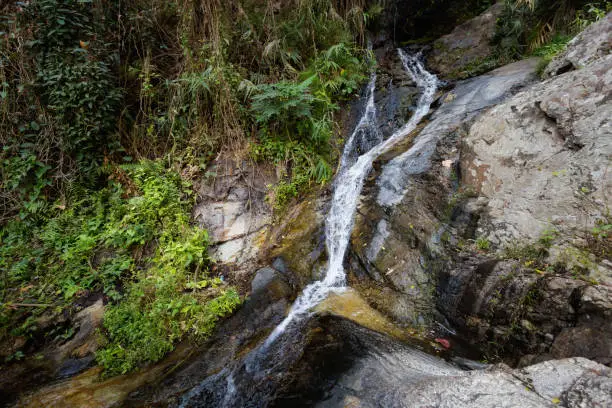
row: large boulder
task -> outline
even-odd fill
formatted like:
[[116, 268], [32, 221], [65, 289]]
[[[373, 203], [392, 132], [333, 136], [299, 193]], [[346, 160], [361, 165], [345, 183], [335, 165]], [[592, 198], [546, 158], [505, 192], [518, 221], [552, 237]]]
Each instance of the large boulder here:
[[612, 89], [612, 54], [581, 69], [558, 76], [536, 85], [495, 107], [479, 118], [471, 127], [462, 144], [461, 172], [463, 186], [477, 193], [487, 203], [477, 229], [477, 234], [493, 244], [502, 247], [521, 242], [535, 242], [544, 235], [554, 236], [561, 246], [551, 251], [555, 258], [551, 262], [575, 263], [590, 271], [587, 275], [602, 283], [612, 284], [612, 275], [605, 259], [607, 251], [605, 237], [591, 235], [593, 228], [602, 224], [609, 224], [609, 198], [612, 194], [612, 180], [609, 176], [609, 162], [612, 155], [612, 103], [609, 96]]
[[443, 77], [452, 79], [456, 78], [472, 76], [479, 66], [484, 67], [487, 59], [494, 52], [491, 43], [495, 33], [497, 20], [504, 8], [503, 2], [498, 2], [483, 13], [457, 27], [450, 33], [440, 38], [433, 43], [433, 48], [428, 57], [428, 66]]

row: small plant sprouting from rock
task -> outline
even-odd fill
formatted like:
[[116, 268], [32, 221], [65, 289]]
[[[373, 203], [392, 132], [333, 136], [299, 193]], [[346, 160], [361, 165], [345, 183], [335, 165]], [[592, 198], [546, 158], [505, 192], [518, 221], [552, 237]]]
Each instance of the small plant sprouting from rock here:
[[475, 242], [478, 249], [482, 251], [489, 251], [491, 247], [491, 244], [489, 240], [485, 237], [478, 237]]
[[507, 246], [502, 253], [502, 257], [506, 259], [515, 259], [520, 261], [525, 267], [530, 268], [539, 273], [549, 270], [553, 267], [546, 262], [546, 261], [551, 247], [557, 235], [556, 230], [552, 229], [543, 232], [538, 240], [534, 243], [525, 245], [523, 244], [515, 243]]

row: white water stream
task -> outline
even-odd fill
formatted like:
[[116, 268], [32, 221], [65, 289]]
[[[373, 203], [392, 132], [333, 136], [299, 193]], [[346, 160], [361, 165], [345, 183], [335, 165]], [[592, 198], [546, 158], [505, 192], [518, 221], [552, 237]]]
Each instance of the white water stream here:
[[[419, 123], [428, 113], [436, 91], [438, 82], [436, 76], [426, 71], [418, 56], [407, 55], [403, 50], [397, 49], [404, 67], [422, 92], [414, 114], [408, 122], [384, 141], [378, 129], [374, 99], [376, 76], [372, 75], [368, 88], [367, 103], [363, 116], [346, 144], [341, 161], [339, 173], [337, 177], [330, 211], [326, 221], [326, 244], [329, 260], [327, 271], [323, 279], [308, 285], [294, 303], [288, 315], [273, 331], [262, 346], [263, 351], [281, 335], [290, 324], [308, 315], [311, 309], [325, 299], [331, 291], [343, 291], [346, 284], [346, 275], [343, 267], [343, 263], [353, 226], [356, 209], [365, 179], [372, 167], [373, 162], [383, 153], [389, 150], [414, 130]], [[359, 156], [359, 152], [364, 146], [371, 145], [374, 140], [378, 143]]]
[[[394, 146], [412, 132], [423, 118], [428, 113], [437, 88], [437, 78], [425, 70], [418, 56], [409, 56], [403, 50], [398, 50], [403, 66], [419, 87], [421, 94], [415, 112], [408, 122], [384, 141], [376, 120], [377, 111], [374, 101], [376, 75], [372, 75], [367, 90], [367, 103], [361, 119], [347, 142], [341, 159], [339, 172], [336, 178], [331, 206], [326, 222], [326, 243], [329, 260], [327, 271], [323, 279], [307, 286], [296, 300], [287, 316], [273, 331], [263, 344], [251, 352], [245, 360], [246, 372], [257, 373], [261, 372], [261, 363], [271, 358], [266, 351], [292, 323], [300, 322], [311, 313], [311, 309], [322, 301], [332, 292], [344, 291], [346, 284], [346, 276], [343, 266], [344, 259], [353, 227], [356, 210], [365, 179], [370, 171], [373, 163], [380, 155]], [[229, 369], [210, 377], [185, 395], [179, 406], [184, 407], [191, 406], [191, 399], [203, 392], [211, 383], [214, 388], [218, 377], [225, 377], [225, 386], [222, 407], [238, 406], [234, 400], [238, 394], [234, 376], [234, 369]]]

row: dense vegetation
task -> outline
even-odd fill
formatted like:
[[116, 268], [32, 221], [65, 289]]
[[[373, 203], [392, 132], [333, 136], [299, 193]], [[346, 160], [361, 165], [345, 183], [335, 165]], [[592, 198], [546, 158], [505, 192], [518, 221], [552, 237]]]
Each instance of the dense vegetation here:
[[497, 30], [494, 40], [497, 51], [497, 57], [501, 62], [505, 62], [530, 55], [542, 56], [547, 63], [553, 56], [562, 51], [569, 40], [593, 22], [605, 16], [606, 13], [612, 10], [612, 2], [604, 0], [595, 1], [589, 0], [506, 0], [502, 16], [498, 19]]
[[334, 114], [340, 102], [355, 95], [370, 69], [370, 59], [363, 47], [366, 23], [376, 17], [381, 7], [366, 8], [365, 1], [297, 0], [281, 3], [261, 0], [203, 1], [35, 0], [3, 4], [0, 22], [2, 40], [0, 72], [1, 139], [0, 166], [0, 342], [10, 342], [14, 336], [27, 339], [25, 346], [6, 360], [22, 359], [43, 345], [75, 335], [69, 327], [40, 324], [78, 310], [74, 305], [101, 294], [106, 304], [98, 361], [109, 375], [130, 371], [144, 363], [160, 360], [181, 338], [202, 339], [209, 335], [218, 319], [232, 312], [241, 302], [238, 292], [215, 271], [207, 254], [207, 232], [191, 224], [190, 213], [194, 198], [190, 181], [220, 152], [275, 164], [281, 179], [271, 197], [278, 208], [309, 187], [330, 180], [336, 152]]

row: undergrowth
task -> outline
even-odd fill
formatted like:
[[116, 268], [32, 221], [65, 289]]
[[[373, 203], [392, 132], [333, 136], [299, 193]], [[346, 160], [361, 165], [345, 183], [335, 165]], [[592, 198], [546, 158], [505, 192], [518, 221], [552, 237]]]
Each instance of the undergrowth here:
[[[105, 367], [107, 374], [124, 373], [145, 362], [156, 361], [173, 348], [173, 344], [186, 336], [204, 337], [209, 335], [217, 319], [231, 312], [241, 302], [237, 292], [209, 273], [210, 260], [207, 254], [208, 237], [206, 231], [188, 224], [192, 201], [188, 186], [175, 171], [166, 169], [161, 162], [146, 162], [110, 168], [108, 186], [97, 191], [75, 191], [74, 201], [68, 207], [56, 202], [54, 212], [41, 222], [15, 220], [8, 223], [0, 234], [0, 269], [5, 271], [0, 284], [3, 305], [1, 319], [3, 336], [8, 334], [26, 336], [37, 332], [35, 316], [50, 308], [62, 308], [79, 298], [95, 292], [103, 292], [108, 299], [104, 322], [105, 345], [97, 354], [98, 362]], [[41, 305], [36, 311], [25, 305]]]
[[596, 1], [584, 0], [506, 0], [502, 14], [497, 21], [497, 28], [493, 42], [496, 47], [496, 57], [502, 61], [506, 62], [532, 55], [542, 56], [549, 59], [557, 53], [563, 50], [565, 44], [570, 38], [586, 28], [590, 24], [604, 17], [606, 13], [612, 10], [612, 2], [605, 0]]
[[383, 11], [380, 3], [368, 4], [363, 0], [220, 1], [102, 0], [34, 0], [27, 2], [6, 2], [0, 5], [0, 183], [0, 342], [12, 343], [14, 336], [27, 338], [26, 347], [10, 355], [28, 359], [37, 349], [53, 342], [59, 330], [64, 341], [74, 334], [59, 325], [44, 326], [41, 321], [58, 321], [76, 311], [72, 304], [102, 295], [105, 305], [103, 340], [96, 359], [108, 375], [124, 373], [161, 358], [181, 339], [208, 337], [218, 319], [232, 312], [240, 302], [239, 293], [211, 271], [206, 230], [191, 225], [192, 187], [179, 176], [186, 169], [203, 170], [220, 155], [274, 164], [280, 181], [272, 190], [273, 204], [278, 210], [311, 187], [330, 181], [337, 156], [335, 114], [340, 103], [354, 96], [371, 68], [369, 55], [364, 49], [366, 27]]

